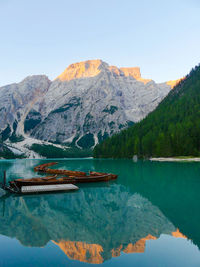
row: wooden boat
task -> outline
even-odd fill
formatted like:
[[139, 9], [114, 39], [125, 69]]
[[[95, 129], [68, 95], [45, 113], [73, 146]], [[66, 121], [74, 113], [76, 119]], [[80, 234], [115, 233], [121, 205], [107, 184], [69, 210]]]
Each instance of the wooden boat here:
[[41, 172], [45, 170], [46, 168], [57, 164], [57, 162], [49, 162], [51, 163], [47, 163], [39, 165], [35, 167], [34, 168], [35, 173], [37, 171], [41, 171]]
[[44, 177], [37, 177], [29, 179], [16, 179], [9, 182], [9, 186], [6, 185], [6, 175], [4, 172], [4, 180], [2, 188], [9, 191], [16, 193], [36, 193], [40, 192], [59, 191], [63, 191], [75, 190], [79, 189], [73, 184], [83, 183], [106, 182], [112, 180], [117, 179], [117, 175], [109, 173], [91, 172], [88, 175], [84, 172], [79, 171], [61, 170], [47, 168], [58, 163], [56, 162], [49, 162], [51, 163], [46, 163], [35, 167], [34, 170], [39, 172], [55, 174], [50, 176]]
[[52, 174], [56, 174], [70, 176], [84, 177], [86, 174], [85, 172], [76, 171], [64, 170], [52, 169], [48, 168], [43, 172], [45, 173]]
[[86, 176], [86, 173], [85, 172], [77, 171], [65, 170], [51, 169], [47, 167], [49, 167], [57, 164], [57, 162], [52, 162], [50, 163], [42, 164], [35, 167], [33, 171], [40, 172], [51, 174], [56, 174], [70, 176], [75, 176], [79, 177]]
[[101, 182], [113, 180], [117, 178], [117, 175], [112, 174], [98, 173], [99, 174], [91, 175], [92, 174], [85, 176], [80, 177], [72, 176], [65, 176], [61, 177], [55, 176], [41, 177], [37, 178], [25, 179], [16, 179], [13, 181], [9, 182], [10, 186], [13, 188], [18, 187], [16, 188], [21, 188], [22, 186], [39, 185], [46, 185], [65, 184], [71, 184], [84, 183], [97, 182]]

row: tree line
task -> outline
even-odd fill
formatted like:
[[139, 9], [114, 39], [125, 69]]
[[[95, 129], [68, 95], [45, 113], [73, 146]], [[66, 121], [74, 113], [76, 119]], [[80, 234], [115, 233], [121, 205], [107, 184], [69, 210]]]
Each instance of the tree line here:
[[127, 129], [122, 131], [118, 134], [116, 134], [96, 146], [93, 153], [94, 157], [115, 158], [130, 158], [134, 155], [138, 155], [140, 158], [159, 157], [184, 156], [200, 156], [200, 65], [198, 65], [183, 79], [179, 83], [158, 106], [154, 111], [150, 113], [147, 117], [140, 122], [135, 124]]

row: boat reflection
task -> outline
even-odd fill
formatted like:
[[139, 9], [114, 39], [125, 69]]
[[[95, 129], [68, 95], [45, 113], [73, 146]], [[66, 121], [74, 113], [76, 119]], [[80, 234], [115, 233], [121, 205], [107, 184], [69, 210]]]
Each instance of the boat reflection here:
[[64, 194], [16, 197], [12, 196], [0, 200], [0, 205], [2, 205], [2, 211], [0, 217], [1, 222], [0, 227], [0, 234], [18, 239], [24, 246], [35, 247], [44, 247], [48, 242], [52, 242], [59, 247], [68, 257], [72, 259], [90, 263], [98, 264], [114, 257], [118, 257], [121, 252], [128, 253], [143, 253], [145, 250], [146, 242], [150, 240], [155, 240], [163, 234], [186, 238], [161, 211], [158, 207], [152, 204], [149, 200], [138, 193], [131, 193], [127, 187], [123, 185], [114, 183], [109, 185], [103, 185], [90, 187], [84, 186], [77, 193], [69, 194]]

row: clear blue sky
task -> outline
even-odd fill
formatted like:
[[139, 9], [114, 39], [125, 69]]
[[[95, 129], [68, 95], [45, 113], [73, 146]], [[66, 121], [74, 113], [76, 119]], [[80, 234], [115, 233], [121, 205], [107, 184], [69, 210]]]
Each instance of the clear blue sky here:
[[0, 85], [17, 82], [29, 75], [36, 74], [47, 74], [51, 80], [62, 72], [69, 64], [89, 59], [99, 58], [112, 65], [116, 65], [120, 67], [140, 66], [143, 78], [151, 78], [158, 82], [179, 78], [186, 74], [191, 68], [200, 62], [200, 0], [118, 0], [0, 0]]

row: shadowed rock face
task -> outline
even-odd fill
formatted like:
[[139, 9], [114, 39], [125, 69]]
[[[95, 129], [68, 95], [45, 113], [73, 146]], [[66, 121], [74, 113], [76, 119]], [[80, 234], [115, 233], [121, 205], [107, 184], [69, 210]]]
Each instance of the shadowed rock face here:
[[157, 207], [152, 205], [148, 200], [136, 193], [132, 194], [122, 185], [113, 184], [107, 187], [102, 186], [89, 188], [85, 187], [81, 188], [79, 192], [71, 194], [64, 194], [37, 196], [17, 197], [10, 197], [1, 201], [0, 205], [2, 205], [1, 216], [0, 233], [7, 236], [17, 238], [24, 246], [36, 246], [40, 247], [44, 246], [51, 240], [61, 248], [68, 257], [78, 260], [93, 263], [101, 263], [109, 258], [119, 256], [121, 251], [128, 253], [142, 253], [145, 249], [145, 241], [158, 238], [162, 233], [169, 234], [177, 231], [172, 223], [167, 219]]
[[[0, 133], [7, 128], [9, 129], [10, 133], [16, 132], [19, 134], [24, 134], [24, 121], [27, 115], [30, 111], [33, 106], [38, 104], [36, 103], [41, 100], [41, 98], [47, 91], [49, 87], [51, 82], [46, 76], [42, 75], [37, 75], [33, 76], [29, 76], [21, 82], [17, 84], [13, 84], [1, 87], [0, 90]], [[9, 137], [9, 132], [8, 135]]]
[[117, 132], [131, 124], [140, 120], [145, 117], [148, 113], [155, 109], [159, 102], [167, 95], [171, 88], [167, 83], [157, 84], [154, 81], [142, 78], [138, 67], [132, 68], [119, 68], [115, 66], [110, 66], [106, 63], [100, 60], [89, 60], [82, 62], [72, 64], [60, 75], [52, 82], [45, 76], [30, 76], [20, 83], [6, 86], [0, 88], [0, 133], [5, 140], [12, 135], [25, 135], [41, 140], [63, 143], [73, 143], [81, 147], [93, 146], [104, 138]]

